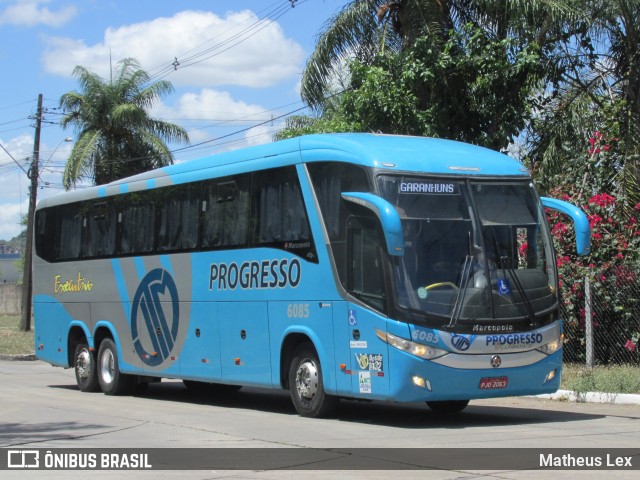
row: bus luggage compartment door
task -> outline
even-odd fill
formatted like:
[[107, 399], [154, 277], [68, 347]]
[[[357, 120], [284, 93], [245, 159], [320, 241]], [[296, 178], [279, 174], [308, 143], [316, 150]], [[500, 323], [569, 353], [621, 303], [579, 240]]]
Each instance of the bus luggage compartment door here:
[[271, 386], [271, 369], [269, 339], [269, 324], [267, 302], [222, 302], [217, 305], [221, 343], [221, 360], [222, 376], [225, 382], [259, 386]]

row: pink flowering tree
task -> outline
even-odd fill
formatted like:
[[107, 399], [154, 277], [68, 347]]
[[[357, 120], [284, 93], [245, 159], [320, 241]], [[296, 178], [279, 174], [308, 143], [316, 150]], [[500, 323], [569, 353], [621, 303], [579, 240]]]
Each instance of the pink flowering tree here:
[[640, 202], [632, 208], [623, 208], [625, 203], [610, 169], [600, 171], [616, 161], [616, 138], [606, 138], [601, 132], [594, 132], [589, 141], [580, 171], [568, 172], [563, 183], [549, 191], [549, 195], [566, 200], [582, 207], [588, 217], [592, 233], [591, 254], [586, 257], [578, 257], [575, 253], [574, 235], [568, 218], [556, 212], [548, 211], [549, 222], [556, 249], [563, 311], [565, 318], [565, 361], [584, 361], [585, 301], [585, 279], [590, 278], [593, 304], [592, 314], [595, 342], [596, 361], [604, 365], [613, 362], [624, 363], [640, 363], [639, 347], [640, 323]]

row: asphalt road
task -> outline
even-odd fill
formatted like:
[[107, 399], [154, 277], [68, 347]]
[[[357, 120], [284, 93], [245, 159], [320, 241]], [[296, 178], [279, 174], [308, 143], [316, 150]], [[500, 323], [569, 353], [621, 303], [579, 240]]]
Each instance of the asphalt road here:
[[[640, 448], [640, 405], [586, 404], [529, 398], [513, 398], [472, 401], [465, 411], [453, 418], [441, 418], [422, 404], [401, 405], [377, 402], [342, 401], [336, 414], [327, 419], [307, 419], [296, 415], [287, 392], [245, 388], [224, 398], [211, 398], [191, 394], [179, 381], [165, 381], [153, 385], [141, 396], [112, 397], [97, 393], [82, 393], [76, 387], [73, 371], [53, 367], [41, 362], [18, 362], [0, 361], [0, 447], [5, 449], [108, 448], [295, 448], [302, 447], [322, 449], [355, 448], [368, 450], [378, 448], [491, 448], [497, 451], [507, 448], [547, 449], [552, 448]], [[567, 470], [548, 472], [518, 469], [481, 471], [452, 468], [427, 472], [413, 470], [403, 471], [361, 470], [349, 472], [348, 478], [391, 478], [474, 479], [478, 478], [529, 479], [552, 476], [559, 478], [638, 478], [638, 471]], [[294, 471], [249, 469], [218, 471], [113, 471], [91, 472], [91, 478], [231, 478], [235, 479], [328, 478], [346, 478], [346, 472], [314, 470]], [[1, 478], [87, 478], [87, 472], [49, 471], [11, 471], [0, 472]], [[633, 460], [640, 463], [640, 455]]]

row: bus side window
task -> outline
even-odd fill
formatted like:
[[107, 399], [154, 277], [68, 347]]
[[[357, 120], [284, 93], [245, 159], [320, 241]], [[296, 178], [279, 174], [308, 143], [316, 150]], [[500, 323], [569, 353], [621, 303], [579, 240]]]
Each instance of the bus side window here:
[[125, 195], [118, 203], [118, 221], [119, 227], [118, 253], [124, 255], [149, 253], [153, 251], [155, 234], [155, 205], [152, 199], [153, 195], [153, 191], [147, 191], [145, 192], [136, 192]]
[[220, 248], [237, 248], [246, 247], [248, 243], [250, 218], [251, 177], [250, 173], [230, 178], [218, 179], [204, 183], [203, 193], [200, 246], [205, 249]]
[[303, 198], [295, 167], [285, 167], [276, 169], [262, 171], [254, 173], [254, 214], [256, 221], [255, 242], [256, 246], [266, 246], [282, 249], [313, 262], [317, 262], [317, 257]]
[[158, 234], [158, 243], [157, 248], [158, 252], [167, 251], [193, 250], [197, 245], [200, 196], [199, 183], [168, 187], [158, 190], [159, 199]]
[[115, 248], [116, 218], [113, 201], [108, 203], [102, 202], [91, 205], [87, 205], [83, 223], [82, 250], [82, 257], [89, 258], [113, 255]]
[[45, 260], [50, 261], [54, 260], [54, 241], [48, 241], [48, 234], [52, 239], [55, 234], [57, 207], [50, 207], [36, 212], [35, 229], [35, 242], [37, 255]]
[[336, 269], [342, 285], [346, 288], [347, 280], [347, 273], [346, 228], [349, 211], [347, 206], [340, 196], [341, 192], [370, 192], [371, 188], [365, 171], [361, 166], [332, 162], [319, 162], [306, 164], [311, 178], [316, 196], [322, 215], [325, 227], [331, 243]]
[[83, 219], [80, 210], [80, 204], [75, 203], [63, 207], [59, 207], [58, 214], [56, 245], [54, 256], [57, 260], [65, 260], [76, 259], [80, 257], [81, 249], [81, 236]]
[[380, 250], [381, 252], [381, 237], [374, 220], [366, 218], [352, 217], [348, 223], [348, 261], [347, 290], [365, 303], [380, 311], [385, 311], [385, 300]]

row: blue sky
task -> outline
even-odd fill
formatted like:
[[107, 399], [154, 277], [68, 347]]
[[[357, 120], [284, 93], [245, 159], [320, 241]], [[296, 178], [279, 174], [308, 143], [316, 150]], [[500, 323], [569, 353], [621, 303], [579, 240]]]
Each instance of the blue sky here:
[[[110, 64], [127, 57], [135, 57], [154, 78], [163, 78], [173, 83], [176, 91], [153, 109], [153, 116], [182, 125], [189, 132], [192, 144], [213, 140], [199, 148], [188, 149], [177, 154], [177, 161], [185, 161], [229, 149], [268, 142], [282, 121], [262, 123], [303, 106], [299, 93], [300, 74], [323, 24], [346, 4], [348, 0], [297, 0], [292, 9], [290, 0], [82, 0], [0, 0], [0, 143], [8, 152], [0, 149], [0, 239], [8, 240], [20, 232], [19, 220], [27, 210], [29, 180], [25, 173], [33, 151], [34, 125], [38, 94], [43, 94], [45, 111], [40, 150], [41, 174], [38, 199], [61, 193], [61, 172], [72, 145], [65, 138], [75, 139], [77, 133], [71, 129], [63, 130], [56, 124], [60, 117], [59, 100], [62, 94], [80, 88], [71, 73], [78, 64], [108, 79]], [[177, 70], [172, 65], [177, 58]]]

